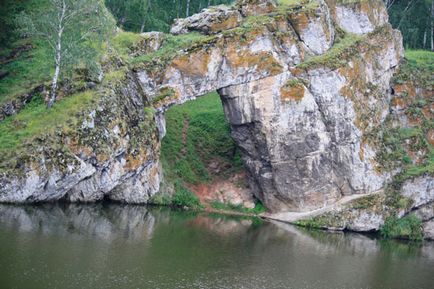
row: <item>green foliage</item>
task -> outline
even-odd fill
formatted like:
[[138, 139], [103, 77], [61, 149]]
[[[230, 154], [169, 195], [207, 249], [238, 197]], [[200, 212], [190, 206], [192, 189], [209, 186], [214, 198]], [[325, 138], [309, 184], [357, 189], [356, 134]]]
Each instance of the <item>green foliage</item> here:
[[106, 84], [121, 84], [126, 78], [127, 72], [125, 68], [126, 67], [123, 67], [117, 70], [112, 70], [108, 72], [104, 75], [103, 83]]
[[33, 11], [43, 11], [48, 3], [47, 0], [4, 0], [1, 5], [0, 14], [0, 73], [4, 73], [7, 75], [0, 79], [0, 105], [17, 97], [28, 92], [49, 79], [51, 59], [49, 52], [50, 49], [47, 43], [33, 39], [20, 39], [17, 29], [17, 15], [23, 12], [29, 13]]
[[16, 25], [17, 23], [15, 17], [23, 11], [32, 11], [40, 9], [43, 9], [47, 2], [47, 0], [2, 0], [0, 6], [1, 7], [0, 12], [0, 57], [5, 54], [9, 54], [10, 50], [15, 49], [15, 42], [18, 40], [19, 36], [16, 32]]
[[253, 214], [257, 215], [265, 212], [266, 210], [262, 203], [259, 200], [255, 205], [255, 207], [251, 209], [245, 207], [241, 205], [236, 205], [223, 203], [218, 201], [212, 201], [211, 203], [211, 207], [217, 210], [226, 211], [233, 211], [241, 213], [249, 214]]
[[82, 112], [83, 108], [95, 100], [95, 95], [92, 90], [72, 95], [60, 101], [50, 110], [47, 109], [41, 96], [35, 96], [33, 100], [18, 114], [7, 118], [0, 123], [0, 161], [10, 156], [17, 153], [21, 146], [32, 141], [33, 137], [56, 132], [59, 128], [67, 128], [76, 124], [77, 120], [76, 116]]
[[[434, 148], [426, 141], [424, 131], [416, 129], [385, 129], [383, 139], [384, 148], [377, 153], [377, 162], [381, 164], [383, 168], [389, 171], [393, 170], [399, 167], [401, 171], [395, 175], [392, 181], [387, 188], [387, 194], [388, 196], [386, 202], [388, 206], [399, 208], [408, 208], [410, 205], [406, 199], [400, 196], [399, 192], [402, 185], [406, 180], [426, 174], [434, 174]], [[410, 144], [418, 150], [427, 151], [427, 155], [424, 161], [415, 164], [408, 155], [406, 149], [404, 149], [403, 145], [406, 139], [410, 139]]]
[[18, 55], [18, 57], [2, 65], [0, 71], [7, 73], [6, 77], [0, 79], [0, 105], [17, 97], [27, 93], [39, 85], [47, 82], [50, 77], [51, 65], [52, 61], [50, 57], [48, 45], [42, 41], [32, 40], [25, 40], [16, 42], [13, 50], [17, 51], [31, 46], [30, 50], [24, 51]]
[[309, 1], [295, 0], [279, 0], [277, 1], [279, 5], [300, 5], [304, 2], [308, 2]]
[[[51, 1], [45, 0], [12, 1], [6, 0], [6, 10], [11, 13], [7, 16], [9, 40], [8, 48], [0, 50], [0, 55], [5, 59], [1, 64], [0, 72], [7, 75], [0, 79], [0, 105], [6, 102], [14, 100], [18, 97], [29, 92], [41, 84], [47, 85], [54, 70], [54, 55], [53, 42], [48, 40], [53, 38], [54, 33], [50, 30], [56, 18], [51, 7]], [[94, 78], [100, 70], [98, 60], [105, 48], [104, 43], [113, 29], [113, 20], [99, 0], [85, 1], [80, 2], [93, 3], [99, 8], [88, 11], [80, 11], [81, 18], [76, 20], [65, 30], [63, 47], [64, 55], [62, 62], [63, 67], [71, 67], [63, 70], [63, 77], [68, 79], [72, 82], [82, 81], [90, 77]], [[89, 28], [93, 28], [90, 34], [84, 35]], [[18, 40], [18, 35], [25, 38]], [[75, 42], [74, 39], [82, 39]]]
[[409, 239], [415, 241], [419, 241], [423, 239], [422, 224], [421, 220], [413, 214], [411, 214], [399, 219], [395, 216], [390, 217], [386, 220], [384, 224], [380, 229], [381, 235], [385, 238], [400, 238]]
[[47, 106], [51, 107], [56, 98], [59, 81], [63, 78], [67, 78], [71, 79], [74, 74], [74, 69], [85, 70], [86, 77], [93, 79], [97, 79], [101, 72], [99, 61], [105, 40], [109, 34], [115, 30], [114, 21], [102, 2], [98, 0], [48, 0], [43, 9], [28, 11], [22, 11], [17, 18], [19, 25], [18, 27], [23, 37], [31, 37], [45, 42], [49, 49], [51, 62], [54, 69], [50, 99]]
[[201, 209], [204, 207], [203, 206], [200, 202], [199, 198], [192, 192], [186, 188], [178, 182], [176, 183], [175, 184], [175, 193], [172, 197], [171, 203], [173, 206], [182, 207], [187, 207], [191, 209]]
[[166, 121], [167, 133], [162, 142], [162, 159], [165, 175], [171, 180], [175, 180], [180, 179], [186, 182], [194, 184], [211, 181], [213, 177], [208, 171], [208, 165], [213, 161], [217, 161], [221, 167], [227, 168], [221, 173], [224, 175], [240, 170], [242, 164], [234, 142], [231, 137], [229, 125], [225, 119], [220, 99], [217, 93], [211, 93], [196, 100], [182, 105], [171, 108], [166, 114]]

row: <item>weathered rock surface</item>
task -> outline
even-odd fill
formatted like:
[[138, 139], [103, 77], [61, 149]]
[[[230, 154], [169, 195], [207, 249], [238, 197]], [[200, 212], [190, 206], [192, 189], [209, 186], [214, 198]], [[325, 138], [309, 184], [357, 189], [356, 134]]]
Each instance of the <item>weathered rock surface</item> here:
[[[356, 201], [340, 206], [336, 206], [327, 210], [322, 209], [320, 213], [313, 212], [297, 216], [292, 213], [275, 214], [270, 216], [291, 222], [298, 222], [304, 225], [328, 229], [364, 231], [378, 231], [389, 220], [396, 225], [395, 232], [402, 232], [401, 238], [409, 238], [408, 232], [412, 232], [414, 237], [420, 234], [427, 239], [433, 239], [434, 201], [434, 177], [432, 173], [432, 145], [430, 137], [434, 118], [432, 85], [432, 71], [406, 63], [405, 61], [398, 74], [394, 76], [391, 92], [391, 109], [386, 121], [382, 123], [377, 132], [380, 136], [380, 145], [384, 147], [377, 152], [377, 158], [381, 163], [382, 171], [389, 171], [393, 176], [385, 191], [374, 196], [363, 197]], [[410, 223], [404, 220], [411, 220]]]
[[41, 139], [39, 143], [27, 144], [27, 154], [18, 155], [16, 159], [11, 160], [18, 168], [10, 167], [0, 174], [0, 202], [22, 203], [27, 202], [42, 202], [62, 200], [73, 202], [92, 202], [104, 199], [110, 199], [133, 203], [144, 203], [159, 190], [160, 181], [160, 174], [158, 130], [156, 126], [154, 117], [145, 111], [145, 100], [140, 93], [140, 89], [133, 75], [127, 74], [120, 87], [114, 86], [110, 88], [100, 89], [101, 99], [96, 105], [83, 111], [77, 129], [70, 131], [60, 131], [49, 139]]
[[219, 5], [221, 6], [217, 6], [205, 9], [199, 13], [192, 16], [188, 18], [177, 19], [171, 29], [171, 34], [183, 34], [194, 31], [198, 31], [207, 34], [211, 34], [234, 28], [240, 25], [242, 17], [239, 11], [233, 8], [223, 5]]
[[349, 33], [362, 34], [372, 32], [376, 27], [384, 25], [388, 22], [388, 16], [386, 8], [380, 1], [349, 1], [327, 0], [326, 1], [332, 9], [331, 13], [333, 18], [340, 28]]
[[[20, 169], [7, 172], [0, 179], [0, 202], [29, 202], [63, 200], [74, 202], [88, 202], [106, 198], [131, 203], [144, 203], [160, 189], [161, 175], [159, 160], [160, 141], [165, 132], [164, 112], [172, 105], [180, 104], [215, 90], [220, 93], [226, 116], [231, 125], [233, 137], [241, 150], [253, 193], [273, 212], [314, 210], [334, 203], [346, 196], [370, 193], [381, 190], [390, 179], [392, 174], [378, 169], [377, 159], [378, 145], [367, 137], [383, 123], [390, 110], [390, 83], [403, 54], [401, 35], [387, 23], [387, 13], [382, 1], [350, 1], [321, 0], [287, 6], [268, 0], [240, 0], [232, 7], [212, 7], [186, 19], [178, 20], [172, 28], [174, 35], [198, 30], [204, 36], [173, 54], [161, 56], [154, 50], [164, 49], [165, 37], [160, 34], [147, 34], [143, 49], [139, 49], [131, 55], [145, 55], [148, 59], [136, 64], [120, 83], [98, 91], [102, 98], [84, 114], [79, 128], [69, 134], [57, 136], [55, 142], [68, 150], [43, 151], [21, 163]], [[374, 208], [360, 208], [336, 214], [346, 219], [335, 227], [361, 231], [377, 230], [385, 220], [381, 203]], [[414, 199], [413, 209], [432, 201], [432, 179], [424, 177], [404, 185], [403, 197]]]

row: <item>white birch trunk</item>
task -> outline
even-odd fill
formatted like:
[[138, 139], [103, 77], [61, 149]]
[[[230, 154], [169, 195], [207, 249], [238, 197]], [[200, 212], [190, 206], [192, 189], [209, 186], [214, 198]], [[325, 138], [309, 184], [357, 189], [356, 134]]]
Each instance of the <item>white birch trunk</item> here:
[[427, 32], [425, 29], [423, 36], [423, 49], [427, 48], [426, 47], [427, 37]]
[[66, 10], [66, 5], [64, 1], [62, 1], [62, 5], [61, 10], [58, 21], [59, 20], [57, 37], [55, 53], [55, 72], [52, 80], [52, 84], [50, 97], [48, 102], [47, 105], [48, 108], [51, 108], [56, 100], [57, 95], [58, 81], [59, 79], [62, 60], [62, 36], [64, 28], [63, 24], [65, 16]]
[[190, 0], [187, 0], [186, 16], [187, 17], [189, 17], [190, 7]]
[[434, 0], [432, 0], [431, 11], [431, 51], [433, 51], [434, 53], [434, 19], [433, 21], [434, 17]]

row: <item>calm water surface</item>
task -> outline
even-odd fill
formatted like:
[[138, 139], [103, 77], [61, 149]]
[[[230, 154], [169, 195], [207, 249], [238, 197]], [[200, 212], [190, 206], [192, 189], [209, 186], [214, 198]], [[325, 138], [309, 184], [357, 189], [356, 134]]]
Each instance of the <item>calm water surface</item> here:
[[159, 208], [99, 204], [95, 205], [47, 205], [35, 207], [0, 206], [0, 288], [233, 288], [434, 288], [434, 243], [427, 243], [418, 246], [392, 241], [383, 241], [362, 235], [305, 231], [285, 224], [176, 211]]

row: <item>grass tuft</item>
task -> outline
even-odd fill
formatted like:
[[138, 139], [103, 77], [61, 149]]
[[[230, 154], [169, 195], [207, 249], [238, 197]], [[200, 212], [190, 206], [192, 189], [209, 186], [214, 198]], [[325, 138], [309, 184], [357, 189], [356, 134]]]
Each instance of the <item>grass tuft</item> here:
[[266, 212], [266, 210], [263, 204], [259, 201], [255, 204], [255, 207], [251, 209], [245, 207], [241, 205], [226, 204], [218, 201], [213, 201], [210, 203], [211, 207], [217, 210], [228, 211], [233, 211], [248, 214], [256, 214], [254, 215], [260, 214]]
[[201, 209], [204, 207], [201, 203], [198, 197], [192, 192], [186, 188], [178, 182], [179, 183], [175, 183], [175, 193], [172, 197], [171, 203], [173, 206], [180, 207], [184, 208], [185, 207], [192, 209]]

